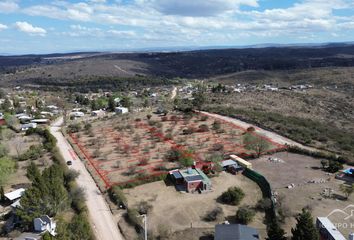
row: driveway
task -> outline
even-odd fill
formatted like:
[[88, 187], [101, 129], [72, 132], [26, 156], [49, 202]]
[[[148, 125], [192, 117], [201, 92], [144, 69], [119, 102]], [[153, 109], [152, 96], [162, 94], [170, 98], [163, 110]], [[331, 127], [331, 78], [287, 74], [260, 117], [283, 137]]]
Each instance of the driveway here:
[[71, 160], [72, 164], [69, 168], [73, 169], [81, 173], [80, 174], [76, 181], [79, 186], [85, 189], [86, 197], [86, 203], [88, 210], [92, 229], [97, 240], [123, 240], [123, 237], [118, 229], [117, 223], [114, 218], [103, 196], [89, 173], [86, 168], [84, 164], [78, 157], [68, 142], [60, 131], [63, 121], [62, 117], [52, 124], [50, 128], [50, 132], [56, 137], [57, 141], [57, 145], [62, 155], [66, 161]]

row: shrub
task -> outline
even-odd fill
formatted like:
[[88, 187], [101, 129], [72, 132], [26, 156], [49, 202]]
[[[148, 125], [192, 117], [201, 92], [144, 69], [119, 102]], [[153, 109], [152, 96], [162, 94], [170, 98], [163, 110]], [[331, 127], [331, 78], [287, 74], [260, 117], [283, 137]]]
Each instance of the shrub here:
[[247, 207], [242, 207], [238, 209], [236, 213], [236, 220], [241, 224], [247, 225], [247, 224], [251, 223], [255, 215], [255, 211], [254, 210]]
[[233, 205], [239, 205], [240, 201], [241, 202], [245, 195], [242, 189], [238, 187], [231, 187], [225, 192], [221, 194], [220, 199], [223, 203]]
[[110, 198], [112, 201], [113, 202], [119, 206], [126, 207], [127, 207], [127, 200], [122, 190], [119, 186], [114, 186], [109, 189], [109, 194]]
[[81, 129], [81, 125], [79, 123], [75, 123], [73, 124], [69, 124], [67, 128], [67, 132], [70, 133], [76, 133], [80, 131]]
[[208, 118], [208, 116], [203, 115], [202, 117], [201, 115], [200, 121], [206, 121]]
[[137, 209], [131, 208], [129, 208], [127, 212], [127, 219], [130, 224], [134, 226], [140, 226], [141, 224], [141, 219], [139, 217], [139, 211], [138, 213]]
[[137, 210], [141, 216], [143, 214], [148, 214], [152, 209], [153, 208], [151, 204], [150, 204], [146, 201], [141, 201], [138, 205]]
[[219, 220], [218, 221], [222, 220], [223, 216], [224, 212], [223, 214], [223, 209], [220, 207], [216, 207], [216, 208], [206, 214], [204, 218], [205, 221], [215, 221]]
[[221, 123], [219, 121], [215, 120], [212, 125], [212, 129], [216, 131], [219, 130], [220, 130], [221, 126]]
[[209, 130], [209, 129], [208, 125], [204, 124], [200, 125], [198, 128], [198, 132], [208, 132]]

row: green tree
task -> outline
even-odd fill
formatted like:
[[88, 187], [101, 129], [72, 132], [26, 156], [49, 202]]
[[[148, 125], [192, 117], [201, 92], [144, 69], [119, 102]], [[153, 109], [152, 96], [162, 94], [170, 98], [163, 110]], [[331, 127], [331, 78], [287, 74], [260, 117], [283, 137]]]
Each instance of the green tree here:
[[110, 96], [108, 100], [108, 110], [112, 112], [116, 111], [115, 110], [116, 104], [114, 100], [113, 96]]
[[238, 209], [236, 213], [236, 219], [239, 223], [247, 225], [247, 224], [251, 223], [255, 215], [255, 211], [254, 210], [247, 207], [242, 207]]
[[279, 222], [276, 220], [272, 220], [267, 226], [267, 232], [268, 238], [267, 236], [266, 240], [286, 240], [287, 238], [285, 236], [285, 232], [280, 226]]
[[317, 230], [314, 224], [314, 221], [309, 210], [305, 209], [303, 209], [301, 214], [298, 215], [296, 219], [297, 223], [295, 227], [291, 230], [293, 237], [292, 235], [292, 240], [317, 240], [319, 239], [319, 235]]
[[2, 108], [5, 112], [9, 112], [11, 107], [12, 107], [11, 101], [7, 98], [6, 98], [1, 107], [2, 107]]
[[192, 95], [193, 99], [192, 103], [195, 109], [200, 110], [205, 103], [206, 101], [206, 88], [203, 84], [199, 84], [196, 88]]
[[233, 205], [239, 205], [240, 201], [241, 202], [245, 195], [242, 189], [238, 187], [231, 187], [225, 192], [221, 194], [220, 199], [223, 203]]
[[69, 225], [70, 230], [72, 234], [71, 238], [69, 239], [76, 240], [83, 240], [83, 239], [87, 240], [91, 240], [93, 239], [93, 235], [86, 215], [84, 214], [86, 213], [80, 213], [79, 215], [75, 215]]
[[354, 191], [354, 184], [349, 185], [345, 184], [341, 184], [340, 187], [340, 191], [345, 195], [346, 199], [347, 201], [349, 197]]
[[270, 148], [270, 145], [268, 141], [261, 137], [250, 133], [246, 133], [248, 134], [245, 134], [243, 142], [244, 142], [246, 150], [247, 149], [253, 151], [256, 153], [257, 157], [261, 157], [259, 156]]
[[131, 97], [125, 96], [123, 96], [120, 102], [120, 103], [122, 106], [123, 107], [130, 108], [132, 106], [132, 102], [130, 98]]
[[335, 173], [342, 169], [343, 169], [343, 164], [337, 161], [330, 160], [327, 169], [326, 167], [326, 171], [331, 173]]

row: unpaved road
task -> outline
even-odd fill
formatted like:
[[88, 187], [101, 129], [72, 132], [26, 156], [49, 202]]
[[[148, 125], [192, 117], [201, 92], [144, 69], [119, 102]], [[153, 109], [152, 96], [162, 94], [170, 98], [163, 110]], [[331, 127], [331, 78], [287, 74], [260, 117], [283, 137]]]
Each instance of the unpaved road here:
[[311, 147], [305, 146], [297, 142], [282, 136], [276, 133], [257, 127], [253, 125], [237, 119], [229, 117], [224, 116], [217, 114], [201, 111], [201, 113], [215, 118], [239, 125], [241, 127], [245, 129], [252, 126], [256, 129], [256, 132], [271, 139], [273, 141], [279, 144], [286, 145], [284, 144], [295, 146], [312, 151], [316, 151], [317, 150]]
[[171, 94], [171, 100], [172, 100], [176, 97], [177, 93], [177, 87], [174, 87]]
[[105, 200], [85, 166], [78, 157], [70, 145], [60, 131], [60, 127], [63, 122], [63, 118], [62, 117], [55, 121], [50, 128], [50, 132], [56, 137], [57, 141], [57, 145], [61, 153], [65, 160], [71, 160], [73, 164], [69, 166], [70, 168], [80, 172], [80, 174], [76, 181], [79, 186], [85, 189], [86, 197], [86, 204], [88, 209], [91, 222], [92, 229], [95, 235], [97, 240], [122, 240], [124, 239], [117, 227], [117, 223], [114, 218]]

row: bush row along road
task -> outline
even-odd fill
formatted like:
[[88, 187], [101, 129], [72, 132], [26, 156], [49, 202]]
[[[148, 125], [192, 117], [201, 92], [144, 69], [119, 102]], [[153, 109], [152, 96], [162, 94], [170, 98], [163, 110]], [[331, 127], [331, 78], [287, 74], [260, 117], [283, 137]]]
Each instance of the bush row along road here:
[[61, 126], [63, 122], [63, 117], [61, 117], [51, 125], [50, 130], [51, 134], [56, 137], [57, 141], [57, 145], [62, 155], [66, 161], [72, 160], [72, 164], [70, 168], [80, 172], [80, 174], [76, 181], [79, 186], [85, 189], [86, 197], [86, 203], [88, 210], [91, 224], [93, 232], [97, 240], [122, 240], [124, 239], [119, 230], [116, 222], [104, 198], [93, 179], [86, 168], [84, 164], [78, 157], [66, 139], [61, 132]]

